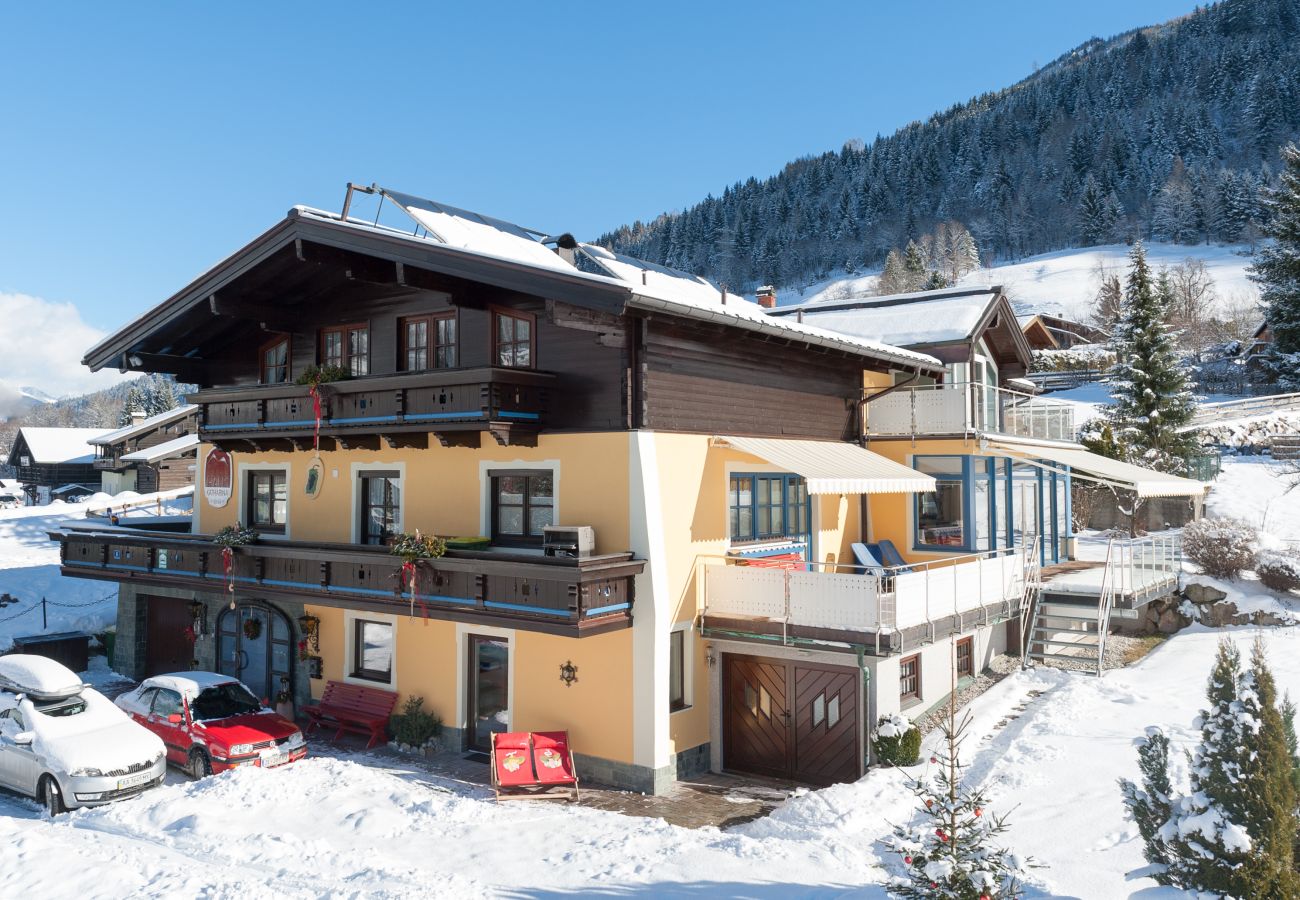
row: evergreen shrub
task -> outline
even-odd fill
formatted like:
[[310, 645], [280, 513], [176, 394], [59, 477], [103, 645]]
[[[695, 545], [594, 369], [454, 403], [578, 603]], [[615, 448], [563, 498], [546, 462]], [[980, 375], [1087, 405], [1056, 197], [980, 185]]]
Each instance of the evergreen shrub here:
[[1242, 520], [1226, 518], [1207, 518], [1189, 523], [1183, 530], [1182, 543], [1185, 554], [1211, 577], [1233, 580], [1244, 570], [1254, 567], [1257, 535], [1255, 528]]

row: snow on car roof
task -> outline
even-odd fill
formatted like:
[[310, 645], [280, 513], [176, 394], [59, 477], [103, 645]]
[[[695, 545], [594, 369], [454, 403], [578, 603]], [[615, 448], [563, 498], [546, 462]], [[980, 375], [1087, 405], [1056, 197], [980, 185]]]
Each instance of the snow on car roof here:
[[70, 696], [81, 692], [83, 685], [81, 677], [61, 664], [46, 657], [28, 654], [10, 654], [0, 657], [0, 683], [12, 690], [50, 698]]
[[90, 428], [22, 427], [19, 433], [36, 463], [91, 463], [96, 453], [90, 443], [91, 439], [108, 433], [108, 429]]
[[233, 676], [210, 672], [190, 671], [152, 676], [146, 679], [143, 686], [148, 687], [162, 687], [177, 691], [185, 698], [192, 698], [198, 695], [202, 690], [225, 683], [238, 682], [238, 679]]

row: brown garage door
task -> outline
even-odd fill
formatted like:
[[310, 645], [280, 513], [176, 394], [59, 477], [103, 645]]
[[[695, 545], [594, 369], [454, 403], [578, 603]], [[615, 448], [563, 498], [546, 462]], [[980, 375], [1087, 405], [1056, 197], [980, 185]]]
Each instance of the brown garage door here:
[[858, 717], [860, 679], [857, 669], [731, 654], [724, 655], [724, 766], [730, 770], [823, 784], [856, 780], [862, 773]]
[[186, 601], [173, 598], [150, 596], [145, 598], [147, 619], [145, 655], [147, 676], [190, 669], [193, 655], [192, 646], [185, 631], [193, 622]]

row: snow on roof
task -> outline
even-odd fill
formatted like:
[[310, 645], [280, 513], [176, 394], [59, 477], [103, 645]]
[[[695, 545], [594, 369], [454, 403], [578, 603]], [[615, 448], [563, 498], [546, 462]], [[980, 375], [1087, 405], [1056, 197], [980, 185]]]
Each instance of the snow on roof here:
[[190, 433], [154, 446], [123, 455], [121, 459], [125, 462], [141, 462], [150, 463], [183, 453], [195, 447], [199, 444], [198, 434]]
[[539, 241], [544, 234], [514, 224], [411, 195], [384, 189], [383, 194], [397, 204], [435, 239], [450, 246], [482, 252], [502, 258], [563, 271], [573, 271], [573, 266]]
[[934, 357], [863, 338], [771, 316], [761, 306], [729, 293], [723, 305], [721, 292], [705, 280], [683, 272], [584, 244], [579, 245], [589, 259], [609, 274], [605, 275], [583, 271], [533, 237], [542, 233], [499, 220], [397, 192], [380, 189], [430, 234], [427, 238], [354, 219], [340, 220], [339, 215], [303, 206], [294, 207], [297, 213], [368, 231], [381, 231], [389, 236], [419, 242], [432, 241], [460, 251], [536, 267], [601, 284], [615, 284], [631, 291], [629, 305], [774, 335], [906, 365], [942, 369], [942, 364]]
[[181, 405], [169, 410], [144, 419], [136, 423], [103, 434], [87, 442], [98, 445], [109, 445], [125, 440], [160, 426], [165, 425], [194, 413], [199, 408], [195, 405]]
[[904, 347], [960, 341], [969, 338], [991, 304], [1002, 292], [994, 285], [879, 296], [816, 301], [807, 304], [777, 308], [775, 314], [787, 318], [802, 311], [803, 320], [834, 331]]
[[95, 428], [23, 427], [19, 432], [27, 446], [35, 463], [89, 463], [93, 461], [95, 453], [90, 440], [108, 433], [106, 429]]

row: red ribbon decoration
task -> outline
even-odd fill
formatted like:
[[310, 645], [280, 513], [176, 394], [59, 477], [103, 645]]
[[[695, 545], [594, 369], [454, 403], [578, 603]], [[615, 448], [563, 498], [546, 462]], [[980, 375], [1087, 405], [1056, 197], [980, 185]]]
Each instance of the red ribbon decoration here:
[[314, 417], [314, 434], [313, 438], [315, 451], [319, 452], [319, 433], [322, 415], [322, 408], [321, 397], [319, 389], [320, 381], [320, 377], [318, 373], [312, 383], [309, 393], [313, 401]]
[[407, 580], [411, 599], [411, 615], [414, 615], [414, 607], [418, 604], [421, 608], [423, 617], [428, 620], [428, 609], [426, 604], [418, 598], [417, 584], [418, 570], [416, 561], [408, 560], [403, 563], [401, 569], [402, 576]]

